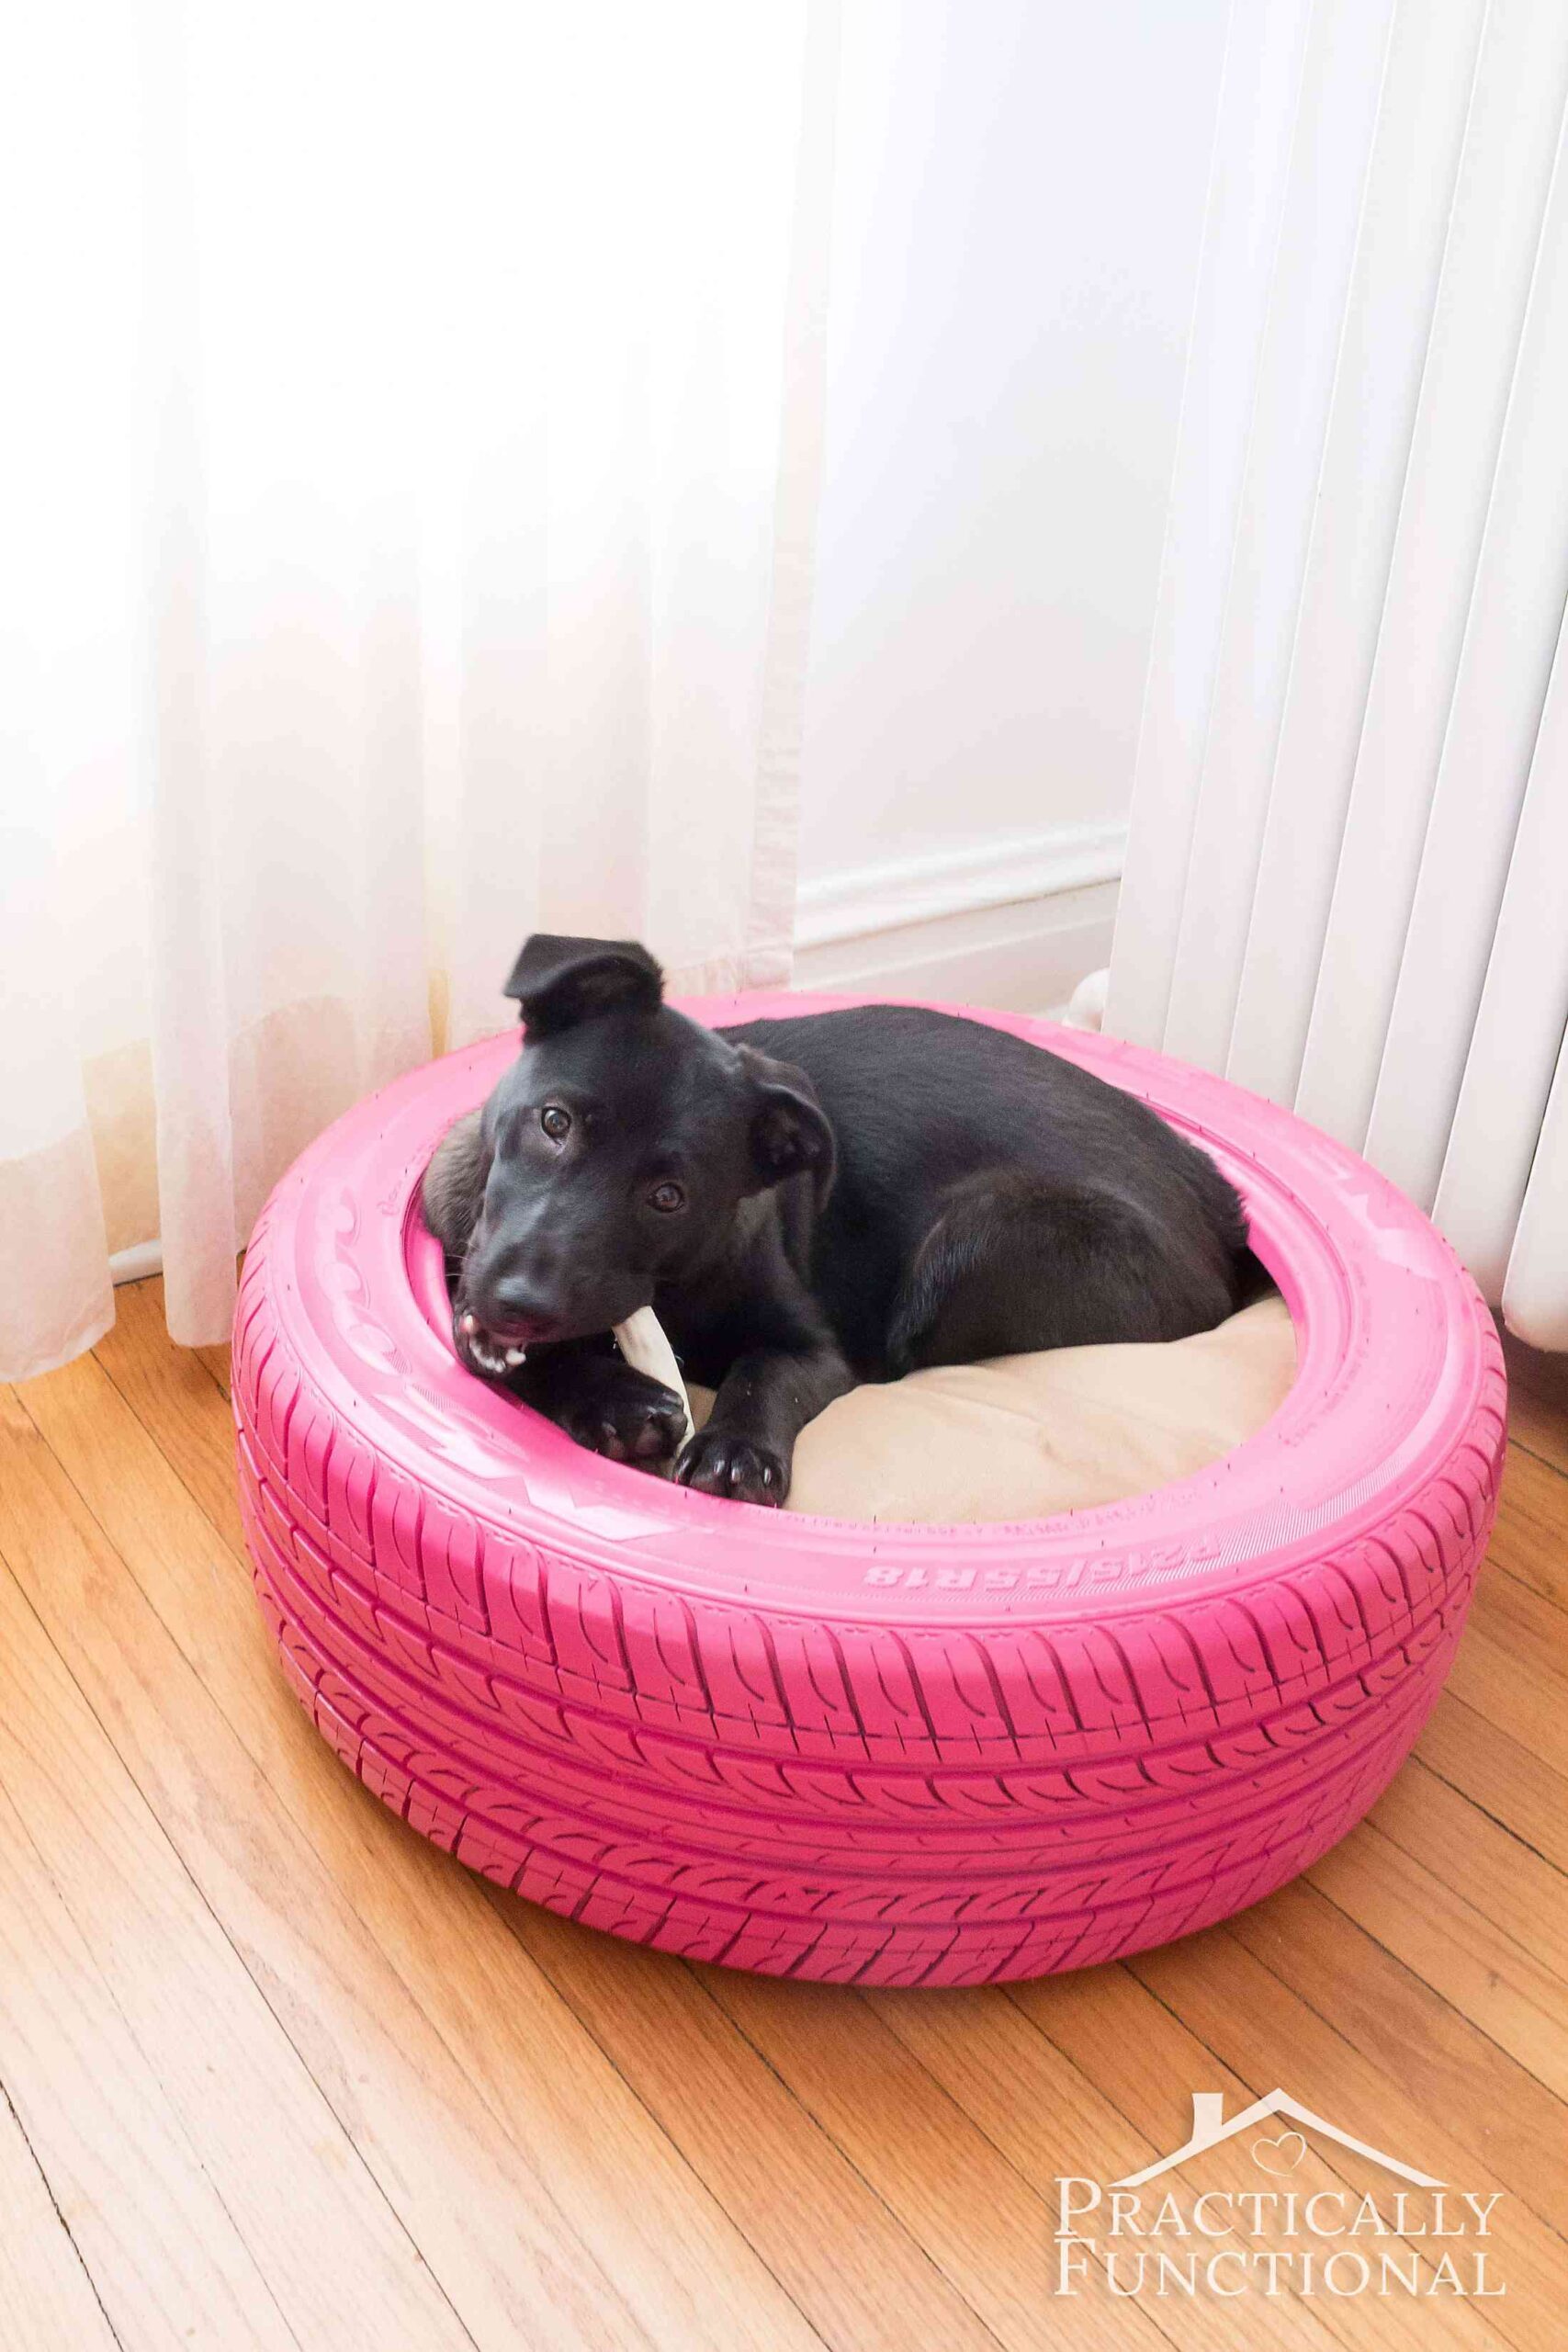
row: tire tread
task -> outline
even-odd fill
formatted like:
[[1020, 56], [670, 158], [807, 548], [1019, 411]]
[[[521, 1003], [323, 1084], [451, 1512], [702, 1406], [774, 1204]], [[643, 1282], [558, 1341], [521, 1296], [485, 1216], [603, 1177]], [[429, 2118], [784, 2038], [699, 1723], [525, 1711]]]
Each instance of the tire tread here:
[[293, 1356], [272, 1295], [270, 1217], [264, 1217], [248, 1257], [236, 1323], [233, 1390], [242, 1499], [258, 1599], [296, 1697], [349, 1769], [403, 1819], [477, 1871], [555, 1910], [656, 1948], [769, 1973], [881, 1984], [972, 1983], [1087, 1964], [1187, 1933], [1261, 1897], [1322, 1853], [1380, 1794], [1417, 1735], [1452, 1658], [1495, 1508], [1503, 1438], [1502, 1359], [1488, 1318], [1477, 1334], [1481, 1369], [1471, 1424], [1422, 1490], [1374, 1533], [1345, 1541], [1303, 1569], [1261, 1576], [1231, 1591], [1077, 1624], [897, 1629], [651, 1590], [466, 1515], [373, 1451], [337, 1419]]

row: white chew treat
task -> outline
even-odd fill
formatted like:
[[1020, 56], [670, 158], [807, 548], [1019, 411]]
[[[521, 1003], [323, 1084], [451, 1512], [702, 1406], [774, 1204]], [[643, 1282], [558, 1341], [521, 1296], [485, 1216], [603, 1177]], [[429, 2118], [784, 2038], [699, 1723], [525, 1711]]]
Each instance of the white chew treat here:
[[685, 1416], [685, 1435], [690, 1438], [694, 1429], [689, 1398], [672, 1348], [650, 1306], [643, 1307], [615, 1328], [614, 1334], [625, 1360], [640, 1371], [673, 1390], [681, 1397]]

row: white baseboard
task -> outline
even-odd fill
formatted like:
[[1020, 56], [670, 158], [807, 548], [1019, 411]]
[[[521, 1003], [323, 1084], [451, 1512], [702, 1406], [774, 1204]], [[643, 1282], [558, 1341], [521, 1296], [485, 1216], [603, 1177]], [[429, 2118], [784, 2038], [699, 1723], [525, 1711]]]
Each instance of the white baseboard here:
[[129, 1247], [112, 1254], [109, 1261], [111, 1280], [115, 1285], [138, 1281], [161, 1272], [163, 1268], [161, 1240], [153, 1239]]
[[800, 988], [869, 988], [1036, 1012], [1065, 1003], [1084, 976], [1108, 961], [1126, 827], [1118, 825], [1063, 827], [1028, 837], [1013, 836], [942, 854], [912, 857], [806, 882], [798, 899], [795, 980]]
[[795, 940], [797, 950], [824, 946], [965, 912], [1010, 907], [1120, 879], [1127, 836], [1124, 820], [1097, 825], [1060, 826], [1025, 835], [1006, 835], [949, 850], [889, 859], [839, 874], [807, 878], [798, 891]]

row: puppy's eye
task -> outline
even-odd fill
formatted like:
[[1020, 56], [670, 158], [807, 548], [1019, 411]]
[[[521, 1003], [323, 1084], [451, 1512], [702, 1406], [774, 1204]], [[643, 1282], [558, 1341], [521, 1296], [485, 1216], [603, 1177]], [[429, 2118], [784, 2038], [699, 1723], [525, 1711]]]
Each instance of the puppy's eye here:
[[553, 1139], [561, 1141], [570, 1130], [572, 1124], [571, 1116], [562, 1106], [550, 1104], [544, 1107], [540, 1114], [540, 1123], [544, 1132]]
[[679, 1184], [667, 1181], [654, 1186], [648, 1196], [650, 1205], [664, 1214], [673, 1213], [683, 1207], [685, 1201], [684, 1192]]

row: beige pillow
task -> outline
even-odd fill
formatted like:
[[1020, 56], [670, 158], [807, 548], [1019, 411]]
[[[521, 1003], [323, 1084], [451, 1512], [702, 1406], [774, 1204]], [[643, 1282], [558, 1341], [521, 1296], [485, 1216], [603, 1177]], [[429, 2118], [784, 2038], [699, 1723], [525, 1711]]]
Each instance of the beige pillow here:
[[[918, 1372], [897, 1383], [859, 1387], [836, 1401], [803, 1432], [796, 1447], [789, 1510], [866, 1521], [999, 1521], [1041, 1517], [1119, 1500], [1183, 1477], [1232, 1449], [1262, 1426], [1281, 1402], [1295, 1374], [1294, 1334], [1282, 1299], [1269, 1295], [1213, 1330], [1176, 1342], [1081, 1347]], [[711, 1404], [711, 1392], [693, 1391], [693, 1409], [700, 1426]]]

